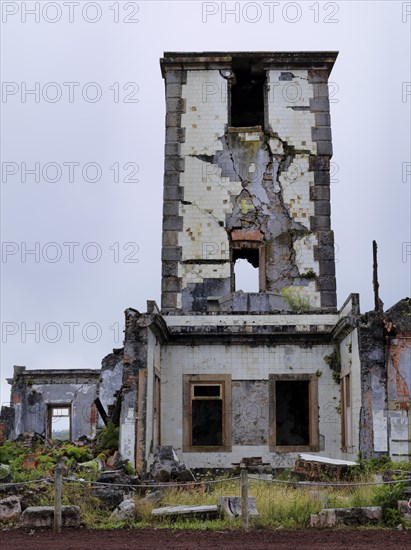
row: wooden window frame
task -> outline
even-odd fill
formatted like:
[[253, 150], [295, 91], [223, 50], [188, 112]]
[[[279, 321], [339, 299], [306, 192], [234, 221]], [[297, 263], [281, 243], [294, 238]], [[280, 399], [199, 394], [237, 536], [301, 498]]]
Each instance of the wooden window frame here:
[[[304, 452], [308, 451], [315, 452], [319, 452], [319, 430], [318, 397], [318, 376], [314, 374], [269, 374], [269, 450], [275, 452]], [[309, 407], [309, 445], [295, 445], [285, 446], [276, 444], [276, 382], [283, 381], [289, 382], [298, 381], [305, 381], [309, 382], [308, 394], [309, 400], [308, 409]]]
[[[231, 390], [231, 375], [201, 375], [187, 374], [183, 376], [183, 452], [214, 452], [231, 451], [232, 447]], [[194, 385], [221, 385], [222, 409], [222, 446], [192, 446], [192, 389]]]

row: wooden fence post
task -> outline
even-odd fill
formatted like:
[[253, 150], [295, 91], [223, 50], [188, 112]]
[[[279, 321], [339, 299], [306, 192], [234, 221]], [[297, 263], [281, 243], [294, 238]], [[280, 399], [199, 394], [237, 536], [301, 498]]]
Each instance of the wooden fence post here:
[[55, 467], [54, 482], [54, 533], [61, 533], [62, 527], [62, 477], [63, 463], [60, 463]]
[[243, 461], [240, 465], [241, 477], [241, 505], [242, 523], [242, 527], [244, 531], [248, 530], [248, 477], [246, 464]]

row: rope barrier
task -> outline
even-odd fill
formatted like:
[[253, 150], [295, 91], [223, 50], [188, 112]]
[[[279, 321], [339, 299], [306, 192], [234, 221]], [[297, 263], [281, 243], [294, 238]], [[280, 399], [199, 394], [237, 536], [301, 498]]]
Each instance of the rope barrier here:
[[390, 481], [372, 482], [345, 483], [336, 483], [318, 482], [302, 481], [272, 480], [264, 479], [256, 477], [249, 475], [249, 480], [264, 481], [270, 483], [274, 483], [294, 485], [311, 486], [338, 487], [347, 487], [381, 485], [386, 485], [400, 483], [411, 483], [411, 478], [406, 478], [406, 479]]
[[52, 483], [55, 481], [51, 478], [41, 478], [43, 479], [38, 479], [29, 481], [19, 482], [14, 482], [4, 483], [0, 484], [0, 490], [4, 487], [11, 486], [16, 486], [29, 484], [38, 483], [44, 483], [44, 482], [48, 483]]
[[133, 488], [144, 488], [148, 489], [160, 487], [174, 488], [175, 487], [190, 487], [196, 485], [201, 486], [206, 484], [210, 484], [223, 483], [230, 481], [238, 481], [240, 477], [227, 478], [214, 480], [206, 480], [198, 482], [170, 483], [156, 484], [158, 483], [150, 484], [126, 484], [106, 482], [90, 481], [79, 479], [67, 478], [63, 477], [63, 481], [72, 482], [85, 483], [94, 485], [98, 485], [114, 487], [126, 487], [130, 489]]
[[[102, 482], [63, 477], [63, 481], [70, 482], [101, 486], [120, 487], [127, 487], [128, 489], [137, 488], [141, 488], [150, 489], [160, 487], [170, 488], [179, 487], [187, 487], [221, 483], [232, 481], [240, 481], [240, 476], [230, 478], [207, 480], [196, 482], [172, 483], [135, 484], [118, 483]], [[296, 486], [331, 487], [351, 487], [366, 486], [387, 485], [401, 483], [411, 483], [411, 478], [402, 479], [398, 480], [375, 482], [339, 483], [302, 481], [293, 481], [274, 479], [265, 479], [248, 474], [248, 480], [253, 481], [291, 485]], [[12, 482], [0, 484], [0, 490], [9, 486], [17, 486], [40, 483], [54, 483], [54, 479], [50, 478], [44, 478], [40, 479], [14, 483]]]

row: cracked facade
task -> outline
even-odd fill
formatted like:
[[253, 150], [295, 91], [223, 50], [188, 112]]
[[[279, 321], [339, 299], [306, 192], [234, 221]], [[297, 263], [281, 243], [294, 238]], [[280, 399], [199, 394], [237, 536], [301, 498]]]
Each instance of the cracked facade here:
[[[94, 410], [94, 424], [88, 415], [82, 425], [77, 419], [77, 393], [59, 381], [74, 371], [54, 371], [48, 386], [54, 397], [47, 397], [26, 381], [33, 371], [16, 371], [11, 383], [16, 402], [2, 409], [0, 424], [4, 437], [12, 438], [28, 428], [48, 435], [45, 413], [39, 413], [33, 421], [27, 404], [31, 390], [36, 389], [40, 409], [69, 403], [73, 436], [94, 434], [95, 428], [109, 418], [120, 427], [120, 453], [142, 472], [147, 470], [159, 445], [172, 445], [190, 468], [229, 468], [245, 457], [259, 457], [274, 467], [289, 466], [301, 450], [337, 458], [355, 459], [360, 451], [364, 457], [387, 455], [397, 458], [410, 457], [410, 302], [407, 298], [386, 312], [360, 313], [358, 294], [352, 294], [337, 311], [333, 231], [330, 224], [330, 161], [332, 154], [328, 78], [338, 54], [334, 52], [282, 52], [240, 53], [207, 53], [165, 53], [161, 63], [166, 92], [166, 129], [163, 220], [161, 308], [149, 300], [146, 314], [130, 308], [126, 311], [124, 347], [105, 357], [97, 379], [91, 374], [85, 407]], [[236, 261], [247, 260], [258, 272], [258, 291], [243, 292], [236, 277]]]
[[[169, 313], [183, 311], [208, 312], [214, 296], [213, 311], [274, 311], [287, 309], [284, 293], [302, 297], [314, 308], [336, 308], [336, 292], [333, 235], [330, 226], [329, 168], [332, 151], [327, 81], [337, 54], [331, 53], [284, 53], [272, 55], [239, 54], [230, 56], [214, 54], [202, 57], [196, 54], [166, 54], [161, 64], [166, 85], [167, 112], [163, 249], [163, 281], [162, 310]], [[264, 109], [262, 125], [233, 127], [230, 120], [236, 117], [230, 91], [237, 86], [236, 66], [244, 87], [252, 87], [256, 75], [265, 75], [260, 92]], [[259, 305], [238, 307], [233, 269], [233, 255], [246, 258], [248, 249], [254, 250], [260, 272]]]

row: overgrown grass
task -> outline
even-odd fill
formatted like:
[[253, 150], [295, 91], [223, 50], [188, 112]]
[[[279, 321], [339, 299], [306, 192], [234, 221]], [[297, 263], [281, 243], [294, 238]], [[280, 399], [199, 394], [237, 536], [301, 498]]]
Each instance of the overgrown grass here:
[[[385, 525], [394, 527], [400, 523], [396, 502], [403, 498], [404, 484], [376, 485], [349, 487], [326, 487], [279, 483], [288, 479], [288, 472], [283, 472], [276, 483], [249, 478], [249, 496], [255, 497], [259, 516], [250, 516], [250, 525], [263, 528], [303, 528], [309, 525], [311, 514], [318, 513], [322, 508], [373, 506], [382, 506]], [[160, 503], [154, 506], [142, 500], [146, 492], [135, 496], [136, 506], [135, 516], [129, 520], [120, 522], [110, 519], [112, 511], [102, 507], [99, 499], [92, 496], [92, 483], [67, 482], [63, 483], [63, 504], [79, 505], [83, 524], [89, 528], [149, 527], [183, 529], [235, 529], [241, 527], [241, 519], [220, 518], [212, 520], [202, 520], [189, 518], [152, 517], [152, 507], [187, 505], [192, 506], [198, 505], [217, 504], [219, 496], [240, 496], [240, 481], [223, 479], [216, 483], [207, 483], [206, 476], [203, 484], [182, 488], [170, 488], [166, 490]], [[24, 481], [53, 476], [55, 466], [62, 456], [67, 457], [66, 466], [70, 473], [94, 481], [98, 475], [96, 462], [95, 472], [91, 467], [94, 463], [90, 451], [67, 443], [54, 450], [42, 445], [33, 451], [24, 448], [13, 442], [6, 442], [0, 449], [0, 462], [8, 464], [14, 481]], [[372, 481], [375, 475], [388, 470], [410, 471], [411, 466], [408, 461], [392, 462], [388, 456], [382, 458], [359, 461], [350, 478], [350, 482]], [[53, 485], [27, 485], [30, 505], [53, 505]], [[27, 454], [34, 460], [36, 468], [25, 468]], [[91, 466], [79, 466], [79, 463], [90, 461]], [[146, 491], [157, 490], [154, 485]]]
[[[383, 515], [388, 526], [396, 525], [401, 522], [390, 507], [396, 498], [402, 495], [391, 488], [397, 485], [385, 486], [332, 487], [316, 487], [287, 485], [249, 479], [249, 497], [254, 495], [259, 515], [249, 517], [251, 527], [262, 528], [304, 528], [310, 525], [310, 515], [317, 513], [323, 508], [383, 505], [383, 509], [391, 510]], [[194, 518], [162, 517], [153, 517], [151, 513], [153, 506], [146, 504], [141, 506], [141, 497], [136, 497], [136, 516], [128, 521], [116, 522], [109, 520], [107, 514], [93, 515], [92, 507], [88, 508], [86, 515], [82, 512], [83, 519], [88, 527], [111, 528], [128, 526], [136, 528], [151, 527], [161, 528], [217, 530], [224, 529], [235, 529], [241, 527], [241, 519], [220, 518], [211, 520], [202, 520]], [[224, 481], [212, 486], [211, 491], [167, 489], [161, 502], [153, 507], [185, 505], [189, 506], [213, 504], [217, 504], [218, 496], [240, 496], [239, 482]]]

